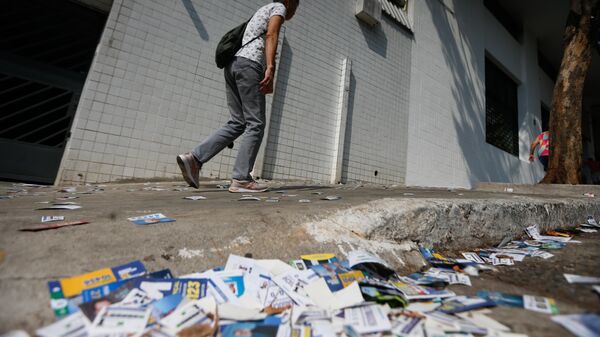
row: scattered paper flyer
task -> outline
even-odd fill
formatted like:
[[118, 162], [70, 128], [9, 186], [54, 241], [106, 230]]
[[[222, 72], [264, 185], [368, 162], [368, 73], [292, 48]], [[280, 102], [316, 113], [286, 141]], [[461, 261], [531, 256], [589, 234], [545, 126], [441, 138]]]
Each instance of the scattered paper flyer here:
[[60, 221], [64, 221], [65, 219], [65, 217], [63, 216], [42, 216], [41, 218], [41, 222], [44, 223], [49, 222]]
[[153, 214], [136, 217], [128, 218], [128, 220], [134, 224], [139, 225], [146, 225], [150, 224], [161, 223], [174, 222], [175, 220], [176, 219], [169, 218], [164, 215], [161, 213], [155, 213], [157, 214]]
[[600, 277], [585, 276], [570, 274], [564, 274], [564, 276], [568, 283], [572, 284], [576, 283], [593, 284], [600, 284]]
[[553, 257], [554, 255], [548, 252], [541, 250], [537, 250], [532, 253], [533, 258], [534, 257], [540, 257], [544, 259], [547, 259]]
[[39, 337], [54, 337], [58, 336], [65, 337], [79, 337], [87, 335], [87, 331], [89, 324], [87, 320], [80, 311], [69, 316], [36, 331], [35, 335]]
[[260, 201], [261, 199], [259, 197], [249, 196], [243, 196], [237, 200], [242, 201]]
[[501, 265], [514, 265], [514, 262], [512, 258], [508, 257], [493, 257], [492, 259], [491, 257], [492, 263], [494, 266]]
[[423, 327], [425, 317], [418, 317], [405, 315], [401, 315], [395, 318], [391, 331], [393, 335], [398, 336], [411, 336], [414, 334], [418, 336], [420, 335], [418, 333]]
[[387, 315], [382, 306], [376, 305], [365, 305], [367, 306], [362, 306], [344, 309], [345, 324], [351, 326], [360, 334], [368, 334], [389, 331], [392, 329], [391, 323], [388, 318]]
[[600, 296], [600, 286], [598, 285], [594, 285], [596, 286], [593, 286], [594, 291], [598, 293]]
[[324, 200], [331, 201], [339, 200], [342, 198], [339, 196], [327, 196], [323, 198], [320, 200]]
[[60, 228], [64, 227], [82, 225], [91, 223], [88, 221], [71, 221], [69, 222], [61, 222], [43, 223], [41, 224], [19, 229], [19, 231], [26, 231], [35, 232], [40, 231]]
[[126, 307], [114, 306], [105, 306], [96, 317], [90, 329], [90, 335], [132, 334], [141, 334], [147, 325], [150, 314], [150, 310], [145, 308]]
[[382, 265], [389, 268], [386, 262], [382, 259], [374, 255], [363, 250], [356, 250], [349, 252], [347, 257], [348, 259], [348, 264], [351, 269], [358, 264], [369, 263], [381, 264]]
[[554, 322], [558, 323], [575, 335], [579, 337], [595, 337], [600, 336], [600, 315], [594, 314], [578, 314], [574, 315], [565, 315], [553, 316], [552, 319]]
[[528, 235], [534, 240], [539, 241], [553, 241], [563, 243], [565, 243], [571, 240], [571, 237], [549, 236], [550, 235], [545, 236], [540, 234], [539, 230], [538, 225], [534, 225], [527, 227], [525, 230]]
[[69, 204], [54, 204], [54, 205], [42, 207], [43, 208], [39, 208], [36, 210], [53, 210], [57, 209], [64, 210], [73, 210], [80, 209], [83, 207], [79, 205]]
[[499, 305], [524, 308], [528, 310], [549, 314], [558, 314], [558, 309], [555, 300], [551, 298], [531, 296], [532, 295], [516, 295], [497, 292], [479, 291], [477, 294], [478, 297], [489, 299], [495, 302]]
[[199, 324], [207, 324], [211, 326], [215, 323], [209, 316], [210, 311], [206, 309], [209, 307], [216, 307], [216, 304], [211, 296], [201, 300], [192, 301], [179, 307], [174, 311], [159, 322], [163, 325], [173, 334], [174, 334], [188, 327]]
[[364, 302], [359, 285], [356, 281], [347, 287], [334, 293], [332, 293], [324, 279], [320, 278], [304, 287], [304, 288], [309, 298], [318, 306], [331, 310], [341, 309], [360, 304]]
[[80, 304], [82, 299], [81, 292], [84, 290], [93, 288], [114, 282], [133, 278], [144, 275], [146, 272], [145, 266], [139, 261], [134, 261], [123, 265], [111, 268], [104, 268], [88, 273], [48, 282], [48, 286], [51, 300], [51, 305], [57, 317], [63, 317], [75, 312], [79, 311], [78, 305]]
[[198, 200], [206, 200], [207, 198], [203, 196], [199, 195], [195, 196], [189, 196], [182, 198], [184, 199], [197, 201]]
[[474, 262], [478, 264], [485, 264], [485, 262], [477, 253], [471, 252], [464, 252], [461, 254], [465, 257], [464, 258], [472, 262]]

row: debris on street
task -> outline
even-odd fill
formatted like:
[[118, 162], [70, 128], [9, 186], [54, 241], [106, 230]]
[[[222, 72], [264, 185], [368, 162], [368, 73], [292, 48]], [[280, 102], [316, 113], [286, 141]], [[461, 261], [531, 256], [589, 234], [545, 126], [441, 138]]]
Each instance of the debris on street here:
[[134, 224], [139, 225], [144, 225], [160, 223], [174, 222], [176, 220], [165, 216], [164, 214], [160, 213], [154, 213], [156, 214], [152, 214], [135, 217], [129, 218], [127, 219]]
[[[521, 295], [492, 291], [480, 291], [473, 297], [458, 295], [445, 287], [452, 284], [471, 286], [470, 276], [492, 269], [498, 259], [517, 263], [539, 251], [545, 251], [544, 242], [563, 242], [565, 235], [541, 235], [536, 225], [525, 229], [532, 240], [503, 242], [502, 248], [491, 248], [462, 253], [463, 258], [446, 257], [430, 248], [420, 247], [421, 254], [430, 264], [430, 268], [407, 276], [398, 275], [384, 259], [364, 250], [352, 250], [345, 261], [332, 254], [308, 254], [286, 263], [279, 260], [266, 260], [230, 255], [224, 266], [175, 278], [168, 270], [149, 274], [141, 261], [135, 261], [118, 267], [102, 269], [86, 274], [49, 282], [51, 305], [59, 321], [36, 331], [36, 336], [57, 337], [76, 330], [78, 335], [101, 336], [109, 334], [147, 336], [213, 336], [232, 337], [262, 335], [276, 337], [342, 336], [351, 337], [381, 335], [410, 336], [526, 336], [511, 333], [509, 328], [489, 317], [487, 309], [498, 305], [520, 308], [552, 315], [560, 313], [553, 298], [525, 294]], [[598, 315], [553, 316], [554, 320], [577, 335], [590, 336], [597, 332]], [[166, 217], [160, 213], [129, 219], [143, 223], [163, 222]], [[570, 282], [594, 283], [598, 279], [565, 273], [565, 278]], [[179, 251], [179, 258], [203, 257], [204, 252], [184, 249]]]
[[64, 221], [65, 219], [65, 217], [63, 216], [42, 216], [41, 218], [41, 222], [44, 223], [49, 222], [60, 221]]
[[19, 231], [24, 231], [35, 232], [53, 229], [56, 229], [64, 227], [82, 225], [91, 223], [88, 221], [70, 221], [68, 222], [47, 222], [29, 227], [27, 227], [19, 229]]
[[189, 196], [182, 198], [184, 199], [197, 201], [198, 200], [206, 200], [207, 198], [203, 196], [199, 195], [195, 196]]
[[35, 209], [37, 210], [73, 210], [80, 209], [83, 207], [79, 205], [74, 203], [62, 202], [64, 203], [55, 203], [49, 206], [45, 206], [40, 208]]

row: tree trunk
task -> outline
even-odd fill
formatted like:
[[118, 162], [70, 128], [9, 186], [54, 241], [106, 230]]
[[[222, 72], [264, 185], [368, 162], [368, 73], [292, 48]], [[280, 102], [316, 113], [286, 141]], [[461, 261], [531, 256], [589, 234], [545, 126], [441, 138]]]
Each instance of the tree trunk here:
[[557, 80], [554, 88], [550, 118], [550, 148], [549, 169], [541, 183], [552, 184], [581, 184], [582, 147], [581, 120], [583, 88], [591, 61], [591, 51], [590, 35], [592, 11], [597, 0], [571, 0], [571, 10], [564, 37], [564, 53]]

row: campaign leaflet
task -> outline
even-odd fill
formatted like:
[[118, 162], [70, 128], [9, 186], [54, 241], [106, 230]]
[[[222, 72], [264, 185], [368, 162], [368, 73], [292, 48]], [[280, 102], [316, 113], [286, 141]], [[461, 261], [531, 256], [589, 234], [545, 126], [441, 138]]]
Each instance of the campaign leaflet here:
[[155, 213], [157, 214], [153, 214], [136, 217], [128, 218], [128, 220], [134, 224], [139, 225], [145, 225], [159, 223], [173, 222], [177, 220], [170, 218], [169, 218], [164, 215], [161, 213]]
[[254, 336], [269, 337], [276, 337], [279, 327], [278, 325], [272, 325], [260, 323], [250, 322], [245, 322], [243, 323], [236, 323], [225, 326], [222, 331], [222, 337]]
[[[328, 260], [314, 260], [313, 262], [317, 261], [320, 263], [311, 264], [307, 264], [311, 270], [324, 279], [332, 293], [343, 289], [355, 281], [360, 281], [364, 280], [364, 274], [360, 271], [356, 270], [352, 270], [346, 267], [334, 257], [333, 257]], [[326, 255], [321, 257], [327, 257], [331, 255], [325, 254]], [[314, 255], [310, 256], [314, 258]]]
[[533, 311], [549, 314], [558, 314], [558, 310], [554, 299], [542, 297], [538, 297], [529, 295], [516, 295], [499, 292], [483, 291], [479, 291], [476, 296], [491, 300], [495, 302], [499, 305], [522, 308]]
[[155, 300], [159, 300], [170, 295], [177, 294], [192, 300], [198, 299], [206, 297], [207, 289], [208, 279], [157, 279], [137, 278], [127, 282], [119, 288], [106, 296], [80, 305], [80, 309], [90, 320], [94, 319], [103, 307], [123, 301], [132, 290], [137, 289], [141, 290], [149, 297]]
[[391, 283], [404, 295], [407, 300], [423, 300], [439, 298], [444, 298], [451, 297], [455, 296], [455, 293], [449, 290], [437, 290], [433, 288], [415, 285], [397, 281]]
[[[126, 283], [129, 280], [121, 280], [97, 287], [89, 289], [84, 290], [81, 294], [82, 298], [82, 303], [86, 303], [106, 296]], [[142, 277], [157, 279], [172, 279], [173, 276], [169, 269], [165, 269], [160, 271], [154, 272], [144, 276], [139, 276]]]
[[471, 298], [463, 296], [458, 296], [456, 297], [447, 299], [443, 303], [437, 310], [443, 312], [447, 314], [454, 314], [484, 308], [492, 307], [496, 306], [496, 302], [489, 299], [477, 298]]
[[56, 317], [63, 317], [78, 311], [78, 306], [82, 301], [82, 291], [100, 286], [118, 281], [125, 280], [144, 275], [146, 272], [145, 266], [139, 261], [134, 261], [127, 264], [111, 268], [106, 268], [98, 270], [85, 274], [48, 282], [48, 286], [51, 300], [51, 306], [54, 311]]

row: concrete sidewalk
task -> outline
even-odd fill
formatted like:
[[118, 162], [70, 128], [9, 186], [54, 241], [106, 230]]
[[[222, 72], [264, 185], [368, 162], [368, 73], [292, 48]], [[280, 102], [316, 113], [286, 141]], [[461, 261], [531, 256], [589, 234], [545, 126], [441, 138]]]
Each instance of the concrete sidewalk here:
[[[595, 198], [576, 196], [563, 197], [555, 193], [544, 195], [525, 195], [513, 193], [438, 189], [426, 189], [361, 185], [330, 186], [290, 182], [275, 182], [271, 192], [255, 195], [264, 198], [279, 198], [279, 202], [255, 201], [237, 201], [241, 196], [216, 187], [219, 182], [205, 182], [198, 191], [179, 183], [162, 182], [143, 184], [109, 184], [90, 194], [71, 194], [58, 192], [59, 188], [25, 188], [28, 193], [17, 193], [13, 199], [0, 201], [0, 250], [5, 254], [4, 261], [0, 256], [0, 303], [12, 303], [0, 309], [0, 331], [18, 327], [33, 328], [52, 320], [46, 281], [141, 259], [150, 271], [169, 268], [177, 275], [222, 265], [230, 254], [252, 254], [256, 258], [276, 258], [288, 260], [309, 252], [333, 252], [343, 255], [346, 251], [360, 247], [376, 252], [391, 263], [401, 272], [410, 272], [423, 266], [423, 261], [415, 249], [418, 242], [453, 251], [496, 244], [506, 236], [517, 237], [528, 224], [537, 223], [550, 227], [573, 225], [583, 221], [588, 214], [600, 215], [600, 205]], [[41, 215], [65, 215], [67, 221], [86, 220], [91, 224], [35, 233], [19, 232], [19, 228], [39, 223]], [[71, 211], [34, 210], [45, 205], [37, 202], [50, 201], [65, 195], [76, 195], [83, 209]], [[152, 213], [162, 213], [177, 220], [173, 223], [138, 226], [128, 222], [127, 218]], [[194, 201], [182, 199], [192, 195], [204, 195], [208, 200]], [[12, 184], [3, 184], [0, 188], [0, 195], [5, 195]], [[77, 186], [77, 193], [92, 190], [94, 186]], [[319, 199], [332, 195], [340, 196], [341, 200], [329, 201]], [[300, 203], [299, 199], [310, 199], [311, 203]]]

